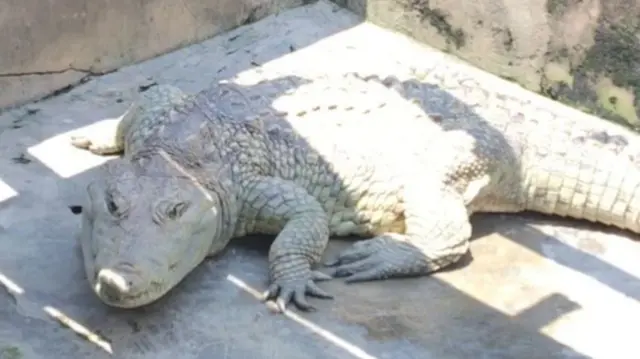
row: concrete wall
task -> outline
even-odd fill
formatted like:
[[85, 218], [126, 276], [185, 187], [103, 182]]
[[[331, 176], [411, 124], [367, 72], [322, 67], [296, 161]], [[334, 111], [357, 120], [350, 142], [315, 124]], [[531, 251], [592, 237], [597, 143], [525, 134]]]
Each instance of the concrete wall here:
[[127, 64], [135, 63], [192, 43], [200, 41], [236, 26], [255, 21], [279, 10], [304, 4], [304, 0], [70, 0], [2, 0], [0, 7], [0, 109], [9, 106], [44, 97], [80, 82], [88, 76], [107, 72]]
[[[454, 54], [481, 68], [517, 82], [527, 88], [591, 113], [640, 128], [640, 1], [633, 0], [333, 0], [377, 24], [398, 30], [434, 47]], [[38, 99], [69, 87], [92, 75], [108, 72], [125, 65], [141, 61], [259, 19], [278, 11], [311, 2], [307, 0], [88, 0], [4, 0], [0, 10], [0, 108]]]
[[640, 124], [640, 1], [633, 0], [363, 0], [333, 0], [339, 4], [345, 6], [365, 16], [374, 23], [404, 32], [427, 44], [456, 55], [481, 68], [516, 82], [527, 88], [585, 111], [638, 128]]

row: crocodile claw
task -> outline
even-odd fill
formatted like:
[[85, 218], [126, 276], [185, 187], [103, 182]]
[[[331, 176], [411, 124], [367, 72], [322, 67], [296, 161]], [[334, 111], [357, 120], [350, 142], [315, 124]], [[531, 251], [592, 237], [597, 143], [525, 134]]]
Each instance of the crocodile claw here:
[[275, 303], [279, 312], [285, 312], [287, 305], [291, 302], [298, 308], [303, 311], [314, 311], [316, 308], [308, 302], [306, 296], [308, 295], [319, 298], [326, 299], [333, 299], [333, 296], [317, 286], [316, 281], [330, 280], [332, 277], [324, 273], [317, 271], [312, 271], [304, 278], [287, 278], [279, 280], [275, 280], [263, 294], [262, 300], [265, 301], [276, 298]]
[[325, 263], [326, 267], [333, 267], [331, 275], [337, 278], [345, 278], [345, 282], [349, 283], [379, 280], [395, 277], [414, 274], [413, 272], [419, 268], [413, 268], [411, 263], [418, 264], [420, 261], [414, 261], [412, 257], [417, 254], [407, 250], [403, 244], [391, 238], [385, 236], [382, 236], [357, 242], [352, 246], [343, 251], [335, 258]]

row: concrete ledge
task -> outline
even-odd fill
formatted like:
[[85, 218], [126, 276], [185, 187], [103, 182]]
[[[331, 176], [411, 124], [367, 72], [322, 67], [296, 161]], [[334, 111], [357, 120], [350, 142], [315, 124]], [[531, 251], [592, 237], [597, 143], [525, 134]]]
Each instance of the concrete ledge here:
[[640, 129], [640, 2], [627, 0], [480, 0], [471, 2], [462, 0], [333, 0], [337, 3], [365, 16], [373, 23], [397, 30], [438, 49], [454, 54], [476, 66], [517, 83], [526, 88], [584, 111]]
[[270, 14], [308, 2], [304, 0], [177, 0], [61, 0], [44, 2], [37, 0], [8, 0], [0, 9], [0, 94], [0, 109], [44, 97], [60, 91], [94, 74], [103, 74], [125, 65], [135, 63], [205, 39], [243, 24], [251, 23]]

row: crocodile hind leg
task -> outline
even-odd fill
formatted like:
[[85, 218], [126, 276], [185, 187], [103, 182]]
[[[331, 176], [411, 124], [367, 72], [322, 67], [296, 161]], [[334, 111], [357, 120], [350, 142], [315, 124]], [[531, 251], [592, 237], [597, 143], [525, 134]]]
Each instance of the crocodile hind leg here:
[[450, 190], [444, 189], [420, 191], [416, 190], [406, 193], [405, 201], [406, 233], [384, 233], [371, 239], [359, 241], [339, 254], [335, 259], [324, 264], [333, 268], [332, 277], [346, 277], [345, 282], [355, 282], [386, 279], [388, 278], [426, 275], [456, 262], [468, 251], [471, 228], [463, 196]]
[[468, 252], [472, 228], [469, 219], [468, 205], [490, 187], [492, 175], [498, 175], [502, 159], [496, 161], [490, 156], [494, 151], [495, 141], [477, 141], [469, 134], [463, 131], [451, 131], [443, 134], [441, 139], [444, 146], [441, 151], [434, 151], [439, 157], [429, 157], [425, 165], [416, 165], [412, 167], [417, 173], [407, 174], [403, 190], [405, 225], [405, 233], [385, 233], [368, 240], [358, 242], [338, 255], [336, 259], [327, 263], [326, 266], [335, 267], [332, 273], [334, 277], [346, 277], [347, 282], [367, 281], [397, 277], [426, 275], [457, 262]]

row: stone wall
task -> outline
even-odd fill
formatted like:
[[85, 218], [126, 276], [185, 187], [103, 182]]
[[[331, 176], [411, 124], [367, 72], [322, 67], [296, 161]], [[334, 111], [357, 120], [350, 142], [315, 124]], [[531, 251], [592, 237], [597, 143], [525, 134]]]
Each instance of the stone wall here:
[[240, 25], [255, 21], [277, 11], [303, 4], [304, 0], [90, 0], [3, 0], [0, 9], [0, 109], [40, 98], [68, 88], [92, 75], [105, 73], [125, 65], [132, 64], [210, 37]]
[[451, 53], [483, 69], [516, 82], [529, 89], [583, 110], [636, 128], [640, 128], [640, 2], [635, 0], [397, 0], [333, 0], [335, 2], [361, 14], [374, 23], [403, 32], [429, 45]]

